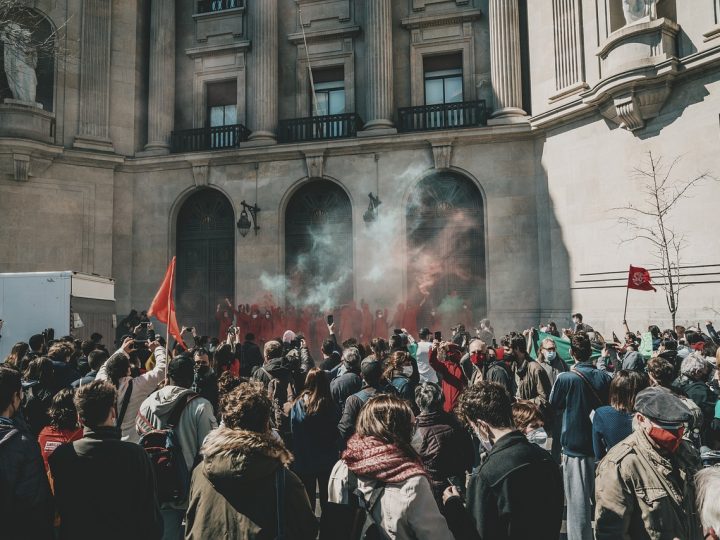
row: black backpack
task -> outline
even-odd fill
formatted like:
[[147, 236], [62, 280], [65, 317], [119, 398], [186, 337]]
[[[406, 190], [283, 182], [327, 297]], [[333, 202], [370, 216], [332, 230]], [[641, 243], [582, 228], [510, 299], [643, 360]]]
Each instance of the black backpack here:
[[159, 503], [179, 503], [185, 501], [189, 495], [190, 471], [186, 464], [175, 429], [186, 406], [199, 395], [195, 393], [188, 393], [181, 397], [172, 409], [165, 428], [151, 431], [141, 437], [139, 444], [147, 453], [154, 469], [157, 481], [158, 499]]

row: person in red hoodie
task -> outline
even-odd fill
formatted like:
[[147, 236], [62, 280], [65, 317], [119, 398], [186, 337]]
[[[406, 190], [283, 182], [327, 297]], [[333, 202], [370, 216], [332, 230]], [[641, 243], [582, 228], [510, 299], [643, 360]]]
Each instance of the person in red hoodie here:
[[217, 304], [216, 311], [216, 318], [219, 324], [218, 339], [221, 341], [226, 340], [228, 329], [233, 325], [235, 312], [231, 302], [226, 297], [224, 306]]
[[411, 336], [416, 337], [418, 336], [418, 326], [417, 322], [420, 306], [415, 302], [411, 300], [408, 300], [402, 319], [403, 323], [401, 327], [406, 329]]
[[389, 336], [388, 331], [388, 309], [377, 309], [375, 313], [375, 318], [373, 324], [373, 328], [371, 337], [369, 341], [372, 341], [373, 338], [379, 338], [388, 339]]
[[[373, 337], [379, 337], [374, 335], [373, 334], [373, 316], [369, 309], [369, 305], [362, 298], [361, 302], [362, 322], [362, 328], [360, 337], [362, 342], [369, 343]], [[384, 336], [378, 336], [381, 337], [386, 337]]]
[[442, 389], [444, 397], [444, 402], [443, 407], [446, 412], [452, 412], [460, 395], [467, 385], [467, 381], [461, 368], [460, 361], [463, 356], [463, 350], [458, 346], [449, 342], [442, 342], [434, 341], [429, 353], [429, 364], [437, 373], [442, 375]]
[[63, 389], [54, 396], [48, 412], [51, 424], [43, 428], [39, 434], [38, 439], [46, 472], [49, 470], [48, 461], [49, 456], [53, 453], [56, 448], [63, 444], [79, 440], [83, 435], [83, 429], [77, 425], [77, 412], [73, 401], [74, 393], [72, 389]]

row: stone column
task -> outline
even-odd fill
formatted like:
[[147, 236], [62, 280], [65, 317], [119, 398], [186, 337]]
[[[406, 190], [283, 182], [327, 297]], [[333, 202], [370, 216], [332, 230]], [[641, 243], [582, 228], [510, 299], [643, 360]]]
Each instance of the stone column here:
[[522, 108], [522, 89], [520, 43], [519, 11], [518, 0], [490, 0], [489, 8], [490, 34], [491, 73], [494, 100], [494, 111], [491, 117], [500, 118], [519, 116], [526, 116], [526, 112]]
[[113, 145], [109, 138], [109, 98], [111, 41], [111, 0], [82, 0], [80, 72], [80, 105], [78, 134], [74, 142], [74, 147], [113, 151]]
[[365, 24], [366, 46], [366, 67], [367, 78], [366, 85], [367, 91], [365, 131], [384, 130], [394, 130], [392, 119], [393, 115], [393, 52], [392, 29], [392, 0], [366, 0], [366, 20]]
[[149, 89], [148, 110], [148, 142], [145, 148], [146, 153], [159, 154], [165, 154], [170, 152], [170, 139], [174, 126], [175, 88], [175, 0], [151, 0], [150, 41]]
[[277, 0], [261, 0], [251, 4], [252, 11], [251, 16], [253, 32], [252, 37], [252, 70], [251, 89], [248, 110], [249, 127], [252, 131], [249, 140], [261, 143], [274, 143], [276, 139], [276, 133], [278, 122], [278, 89], [279, 75], [278, 52], [278, 11]]

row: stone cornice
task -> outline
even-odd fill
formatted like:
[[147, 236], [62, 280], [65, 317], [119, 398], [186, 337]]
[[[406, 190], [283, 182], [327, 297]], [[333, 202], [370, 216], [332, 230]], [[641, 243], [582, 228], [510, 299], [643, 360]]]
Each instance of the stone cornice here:
[[214, 54], [221, 54], [229, 52], [237, 52], [249, 49], [251, 45], [251, 41], [247, 40], [243, 40], [227, 44], [217, 45], [213, 45], [190, 48], [185, 50], [186, 55], [193, 59]]
[[361, 27], [357, 25], [351, 26], [340, 26], [333, 28], [323, 30], [309, 31], [306, 32], [304, 38], [302, 32], [289, 34], [287, 37], [289, 42], [295, 45], [303, 45], [305, 38], [308, 43], [354, 37], [360, 34], [361, 30]]
[[413, 29], [462, 23], [476, 20], [482, 17], [482, 11], [479, 9], [468, 9], [466, 10], [458, 10], [422, 15], [411, 16], [401, 20], [401, 26], [407, 29]]

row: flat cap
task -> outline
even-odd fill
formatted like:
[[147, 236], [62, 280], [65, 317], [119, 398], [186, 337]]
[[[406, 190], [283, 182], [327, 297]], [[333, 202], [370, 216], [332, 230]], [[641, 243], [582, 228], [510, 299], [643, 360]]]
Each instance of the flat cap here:
[[679, 398], [666, 388], [658, 387], [649, 387], [638, 393], [635, 400], [635, 410], [643, 415], [659, 424], [674, 425], [685, 423], [692, 419], [692, 414], [690, 410]]

